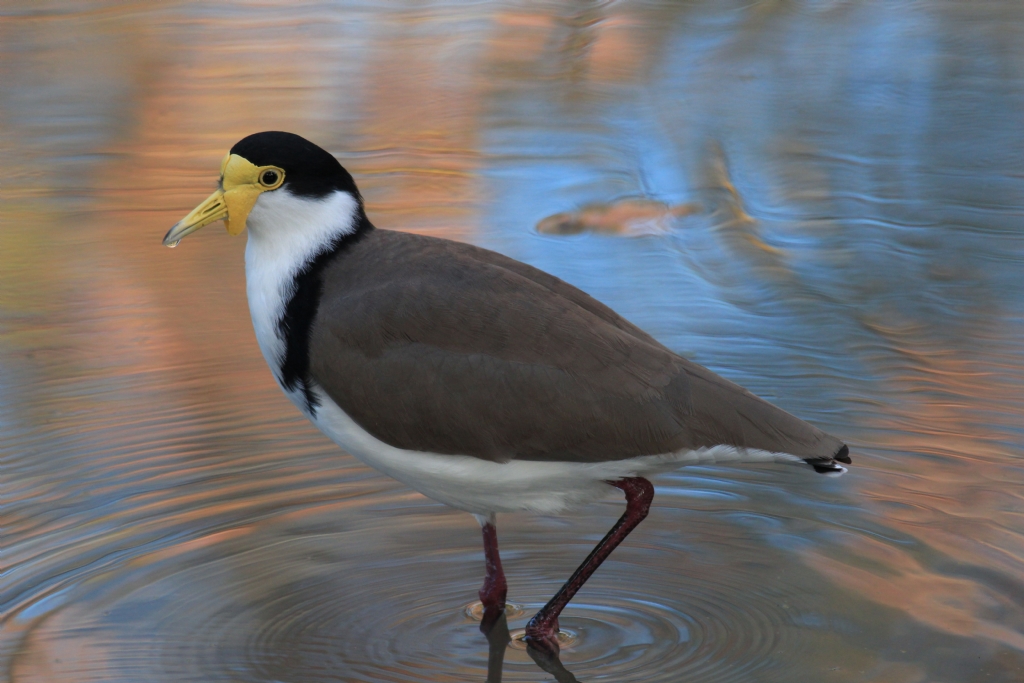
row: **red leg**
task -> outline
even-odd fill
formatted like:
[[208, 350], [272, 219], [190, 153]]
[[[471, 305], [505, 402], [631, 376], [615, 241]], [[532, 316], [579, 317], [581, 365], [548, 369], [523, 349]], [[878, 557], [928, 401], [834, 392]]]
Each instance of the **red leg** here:
[[641, 477], [631, 477], [609, 483], [625, 492], [627, 504], [626, 511], [557, 593], [530, 621], [526, 628], [526, 640], [530, 645], [556, 654], [559, 648], [557, 641], [558, 617], [565, 606], [607, 557], [648, 514], [654, 492], [653, 484]]
[[494, 616], [504, 610], [507, 591], [507, 585], [499, 555], [496, 530], [492, 517], [482, 524], [482, 531], [484, 547], [486, 568], [486, 576], [483, 586], [478, 593], [485, 611], [485, 623], [487, 614], [494, 612]]

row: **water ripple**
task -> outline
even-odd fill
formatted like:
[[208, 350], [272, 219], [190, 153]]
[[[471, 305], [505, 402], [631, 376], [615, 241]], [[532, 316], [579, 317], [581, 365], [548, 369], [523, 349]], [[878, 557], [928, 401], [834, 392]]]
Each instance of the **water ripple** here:
[[[167, 228], [208, 192], [222, 154], [235, 140], [258, 129], [296, 129], [337, 154], [356, 177], [375, 225], [471, 241], [528, 262], [578, 285], [678, 351], [849, 441], [855, 463], [846, 477], [828, 481], [796, 468], [691, 468], [659, 478], [653, 512], [568, 606], [561, 624], [576, 635], [561, 660], [580, 680], [825, 682], [1016, 681], [1024, 679], [1024, 450], [1024, 245], [1020, 145], [1024, 4], [1007, 0], [967, 3], [716, 2], [432, 3], [191, 3], [9, 0], [0, 11], [0, 143], [5, 163], [0, 195], [0, 673], [3, 682], [483, 681], [490, 648], [465, 605], [476, 597], [483, 566], [478, 529], [468, 516], [442, 509], [338, 453], [280, 394], [256, 346], [245, 301], [242, 244], [211, 227], [172, 253], [158, 245]], [[507, 624], [515, 631], [554, 592], [622, 511], [613, 497], [564, 517], [502, 516], [498, 530], [512, 599], [525, 606]], [[543, 675], [525, 651], [503, 650], [506, 681], [537, 681]]]
[[[486, 645], [476, 620], [462, 607], [478, 586], [481, 568], [474, 529], [457, 515], [431, 513], [429, 508], [388, 520], [356, 513], [361, 521], [342, 532], [325, 530], [332, 525], [324, 511], [293, 513], [290, 520], [218, 531], [184, 542], [163, 543], [131, 561], [37, 597], [18, 611], [25, 648], [36, 653], [31, 661], [18, 662], [19, 680], [61, 680], [59, 669], [38, 667], [48, 652], [102, 650], [111, 681], [145, 672], [144, 680], [226, 680], [241, 674], [246, 680], [287, 680], [290, 671], [303, 670], [305, 680], [436, 681], [438, 672], [482, 678]], [[786, 654], [804, 648], [800, 625], [814, 622], [814, 614], [800, 612], [796, 587], [789, 593], [759, 585], [754, 574], [734, 571], [691, 577], [663, 566], [652, 570], [651, 556], [665, 556], [664, 550], [632, 549], [625, 561], [610, 561], [562, 615], [562, 627], [578, 636], [562, 653], [563, 663], [579, 677], [599, 674], [619, 680], [674, 681], [739, 681], [768, 672], [781, 675], [791, 666]], [[506, 655], [505, 680], [533, 680], [537, 670], [525, 653], [512, 648]], [[438, 546], [414, 556], [390, 544], [412, 533]], [[510, 628], [521, 628], [542, 602], [527, 602], [510, 620]], [[533, 549], [548, 552], [559, 543], [559, 534], [548, 534]], [[520, 553], [512, 542], [507, 563], [517, 566]], [[512, 590], [524, 577], [509, 573]], [[385, 504], [387, 499], [367, 498], [364, 503]], [[642, 583], [628, 579], [642, 574]]]

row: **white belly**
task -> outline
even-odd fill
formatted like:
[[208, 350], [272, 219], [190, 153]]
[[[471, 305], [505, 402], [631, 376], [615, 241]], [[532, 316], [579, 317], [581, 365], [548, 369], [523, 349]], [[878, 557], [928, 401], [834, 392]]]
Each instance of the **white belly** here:
[[[317, 386], [315, 392], [321, 404], [311, 421], [338, 445], [364, 463], [437, 501], [479, 515], [494, 512], [532, 511], [542, 513], [555, 513], [602, 497], [613, 490], [606, 482], [632, 476], [648, 476], [687, 464], [709, 464], [734, 461], [804, 461], [793, 456], [721, 446], [715, 448], [597, 463], [580, 463], [560, 461], [516, 461], [497, 463], [469, 456], [440, 454], [400, 449], [384, 443], [363, 429]], [[301, 395], [296, 395], [296, 404], [302, 407]]]

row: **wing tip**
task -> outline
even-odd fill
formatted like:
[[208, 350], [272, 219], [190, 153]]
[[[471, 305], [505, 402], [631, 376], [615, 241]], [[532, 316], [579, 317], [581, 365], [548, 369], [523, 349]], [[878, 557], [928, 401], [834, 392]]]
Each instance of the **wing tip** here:
[[848, 446], [843, 444], [830, 459], [809, 459], [805, 461], [809, 465], [814, 468], [815, 472], [828, 476], [840, 476], [846, 473], [849, 469], [838, 463], [848, 464], [852, 464]]
[[848, 472], [848, 468], [842, 466], [833, 461], [834, 462], [813, 462], [809, 463], [817, 473], [827, 476], [840, 476]]

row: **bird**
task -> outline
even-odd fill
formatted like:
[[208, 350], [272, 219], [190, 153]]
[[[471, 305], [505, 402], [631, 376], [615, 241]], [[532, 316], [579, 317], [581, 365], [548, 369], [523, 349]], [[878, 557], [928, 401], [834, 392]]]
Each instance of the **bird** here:
[[528, 646], [558, 654], [559, 613], [604, 560], [648, 514], [654, 494], [651, 476], [690, 463], [789, 461], [828, 475], [843, 474], [851, 460], [847, 444], [674, 352], [596, 299], [553, 275], [498, 253], [458, 241], [377, 228], [370, 221], [353, 178], [332, 154], [295, 133], [268, 130], [242, 138], [222, 159], [217, 190], [167, 232], [162, 243], [173, 247], [191, 232], [222, 219], [230, 236], [248, 232], [244, 258], [247, 300], [258, 345], [280, 388], [308, 419], [345, 452], [434, 500], [474, 515], [482, 528], [486, 572], [479, 594], [486, 620], [504, 612], [508, 588], [498, 549], [496, 515], [521, 511], [556, 515], [620, 489], [626, 497], [626, 511], [551, 600], [531, 618], [524, 632]]

